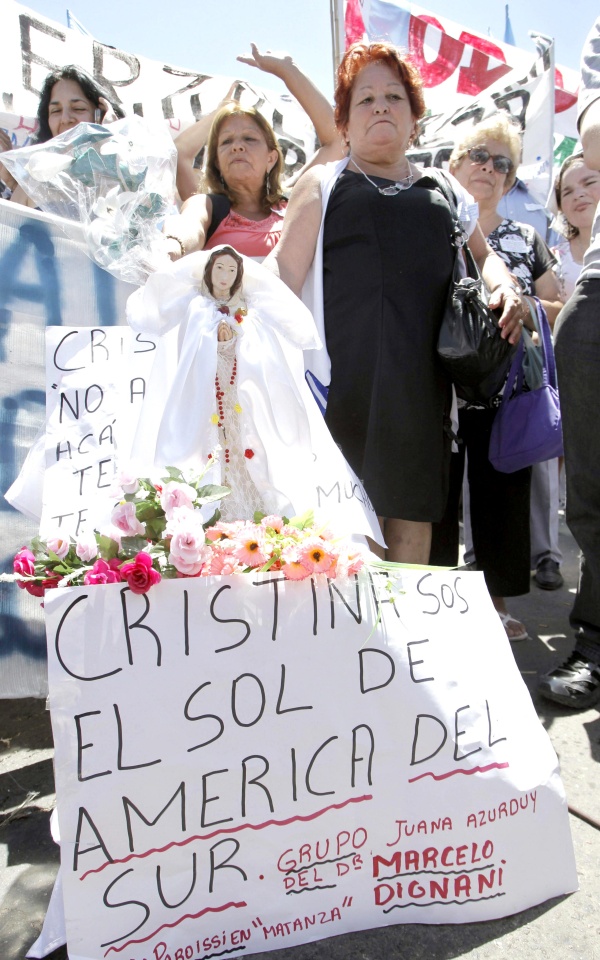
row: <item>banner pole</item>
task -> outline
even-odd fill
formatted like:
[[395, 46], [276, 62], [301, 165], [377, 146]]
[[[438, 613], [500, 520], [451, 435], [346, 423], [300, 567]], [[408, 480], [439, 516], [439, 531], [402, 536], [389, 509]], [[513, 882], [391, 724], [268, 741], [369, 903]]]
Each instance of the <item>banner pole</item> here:
[[334, 89], [336, 84], [336, 80], [337, 68], [342, 58], [344, 46], [344, 0], [330, 0], [330, 12], [332, 39], [333, 81]]
[[533, 41], [540, 56], [543, 57], [544, 65], [550, 72], [550, 94], [549, 92], [551, 117], [549, 144], [549, 154], [548, 158], [549, 170], [549, 185], [551, 193], [553, 180], [554, 154], [555, 97], [556, 80], [555, 61], [555, 47], [554, 38], [548, 36], [534, 31], [529, 31], [529, 35]]

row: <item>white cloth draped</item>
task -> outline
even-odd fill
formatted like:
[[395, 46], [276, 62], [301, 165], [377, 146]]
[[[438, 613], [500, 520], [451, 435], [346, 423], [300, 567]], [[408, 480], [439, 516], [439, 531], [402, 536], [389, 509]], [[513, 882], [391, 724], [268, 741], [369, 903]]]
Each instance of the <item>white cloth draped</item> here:
[[[313, 507], [317, 516], [341, 534], [361, 533], [381, 541], [377, 520], [365, 492], [334, 443], [304, 379], [303, 349], [321, 347], [311, 313], [280, 280], [248, 258], [244, 258], [243, 296], [249, 310], [236, 331], [237, 377], [242, 443], [254, 455], [246, 461], [248, 470], [267, 511], [292, 516]], [[136, 332], [160, 334], [155, 360], [131, 454], [132, 461], [141, 472], [151, 467], [176, 466], [193, 470], [202, 468], [218, 443], [218, 431], [212, 416], [216, 413], [215, 378], [217, 359], [217, 327], [223, 318], [214, 299], [201, 293], [201, 277], [211, 251], [187, 255], [166, 271], [154, 274], [128, 301], [127, 320]], [[217, 461], [207, 480], [220, 483], [220, 465]]]

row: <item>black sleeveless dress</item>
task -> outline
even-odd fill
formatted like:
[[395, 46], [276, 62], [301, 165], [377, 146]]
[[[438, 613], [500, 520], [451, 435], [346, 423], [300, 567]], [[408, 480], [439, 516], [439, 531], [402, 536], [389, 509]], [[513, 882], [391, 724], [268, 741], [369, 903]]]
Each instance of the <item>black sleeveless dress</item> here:
[[[339, 178], [330, 197], [325, 217], [323, 272], [326, 345], [331, 359], [331, 380], [326, 416], [327, 425], [351, 466], [361, 479], [378, 515], [414, 521], [440, 521], [444, 512], [447, 496], [450, 442], [447, 429], [451, 387], [436, 359], [436, 343], [454, 265], [451, 212], [434, 179], [426, 176], [395, 196], [384, 196], [361, 174], [345, 170]], [[387, 185], [389, 181], [373, 178], [378, 184]]]

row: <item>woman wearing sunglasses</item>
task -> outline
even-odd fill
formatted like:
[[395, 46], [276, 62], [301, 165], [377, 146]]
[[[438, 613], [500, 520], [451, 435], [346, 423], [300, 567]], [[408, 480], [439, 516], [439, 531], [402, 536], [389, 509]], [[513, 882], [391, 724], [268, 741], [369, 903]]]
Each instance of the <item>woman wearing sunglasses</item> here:
[[[513, 641], [527, 638], [526, 627], [508, 613], [505, 598], [528, 593], [530, 584], [530, 546], [529, 527], [531, 468], [506, 475], [494, 470], [488, 459], [489, 437], [501, 397], [495, 397], [487, 404], [463, 405], [459, 411], [460, 433], [468, 454], [468, 474], [473, 544], [477, 565], [483, 572], [494, 604], [503, 622], [508, 638]], [[553, 270], [555, 259], [538, 233], [529, 225], [506, 219], [496, 212], [499, 201], [514, 183], [521, 153], [521, 140], [518, 128], [503, 112], [473, 126], [454, 150], [450, 159], [450, 171], [479, 204], [479, 223], [489, 245], [505, 261], [521, 293], [527, 296], [535, 295], [541, 300], [552, 326], [562, 305], [558, 283]], [[533, 322], [527, 318], [524, 323], [533, 328]]]

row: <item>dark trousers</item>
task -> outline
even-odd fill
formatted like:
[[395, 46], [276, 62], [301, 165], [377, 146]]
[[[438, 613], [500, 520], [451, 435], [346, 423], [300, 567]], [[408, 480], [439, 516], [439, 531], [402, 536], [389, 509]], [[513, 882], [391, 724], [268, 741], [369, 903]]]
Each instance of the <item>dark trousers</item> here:
[[490, 435], [496, 411], [492, 409], [461, 409], [459, 413], [459, 437], [462, 441], [460, 455], [452, 454], [450, 495], [442, 524], [434, 524], [430, 562], [436, 564], [451, 565], [458, 534], [459, 493], [464, 463], [464, 450], [468, 455], [468, 475], [473, 543], [477, 568], [483, 572], [491, 596], [508, 597], [528, 593], [530, 586], [530, 547], [529, 524], [531, 467], [507, 475], [495, 470], [489, 461], [488, 455]]
[[570, 621], [577, 634], [576, 649], [587, 658], [600, 662], [600, 279], [591, 279], [579, 284], [561, 314], [555, 333], [555, 351], [562, 416], [567, 494], [566, 521], [582, 553], [579, 583]]

